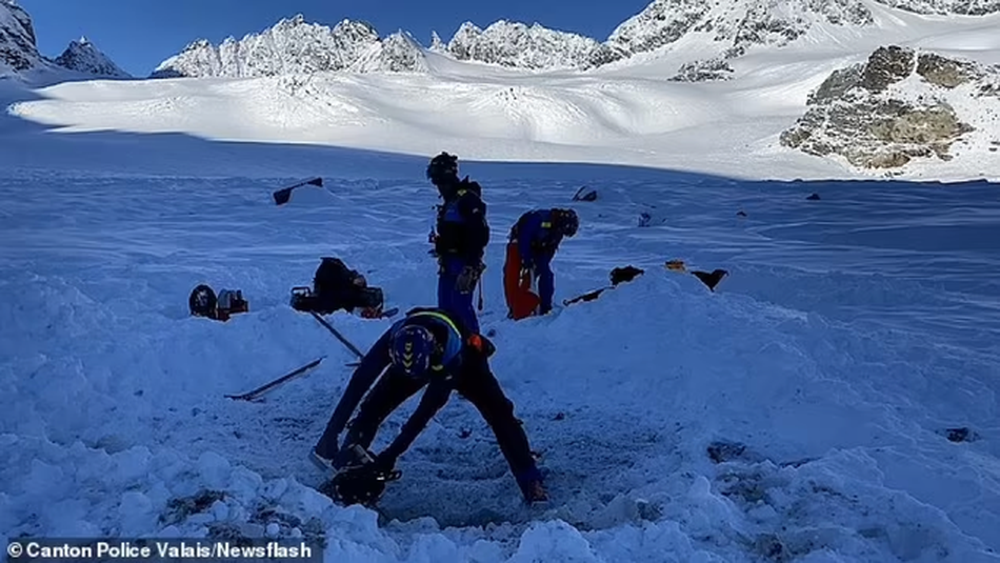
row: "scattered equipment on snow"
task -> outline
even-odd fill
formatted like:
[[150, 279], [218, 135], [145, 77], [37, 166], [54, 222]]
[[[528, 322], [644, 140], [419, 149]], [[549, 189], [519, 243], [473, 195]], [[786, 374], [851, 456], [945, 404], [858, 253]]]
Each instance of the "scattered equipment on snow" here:
[[332, 257], [323, 257], [315, 273], [312, 288], [305, 286], [292, 287], [290, 305], [298, 311], [328, 314], [341, 310], [356, 314], [364, 318], [375, 319], [383, 317], [384, 296], [381, 288], [368, 286], [366, 278], [359, 271], [348, 268], [342, 260]]
[[725, 277], [729, 275], [729, 271], [722, 269], [715, 269], [711, 272], [696, 270], [687, 270], [686, 264], [681, 260], [676, 259], [665, 262], [665, 268], [671, 271], [682, 273], [689, 273], [695, 276], [713, 292], [718, 285]]
[[575, 194], [572, 199], [574, 201], [579, 201], [592, 202], [597, 200], [598, 195], [596, 190], [590, 189], [586, 186], [582, 186]]
[[189, 307], [191, 315], [204, 317], [225, 322], [234, 314], [248, 312], [249, 308], [248, 303], [244, 298], [241, 290], [222, 289], [218, 294], [207, 284], [200, 284], [193, 289], [189, 297]]
[[592, 301], [596, 299], [605, 291], [613, 288], [622, 283], [631, 281], [645, 272], [643, 270], [630, 265], [623, 267], [615, 267], [609, 274], [611, 285], [592, 291], [570, 299], [564, 300], [563, 304], [567, 306], [575, 303]]

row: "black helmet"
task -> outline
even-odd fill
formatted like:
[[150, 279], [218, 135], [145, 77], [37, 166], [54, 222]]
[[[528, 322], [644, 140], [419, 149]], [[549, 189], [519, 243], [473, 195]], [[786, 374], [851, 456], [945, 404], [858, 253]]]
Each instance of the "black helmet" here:
[[393, 365], [407, 375], [414, 378], [422, 378], [426, 376], [431, 366], [432, 356], [435, 350], [435, 341], [433, 336], [427, 328], [416, 325], [407, 325], [400, 328], [393, 336], [390, 351], [390, 357]]
[[552, 209], [552, 221], [555, 228], [565, 236], [571, 238], [577, 233], [579, 226], [579, 219], [577, 213], [571, 209]]
[[442, 151], [442, 153], [434, 157], [427, 166], [426, 173], [427, 178], [436, 184], [440, 181], [447, 178], [457, 178], [458, 174], [458, 157]]

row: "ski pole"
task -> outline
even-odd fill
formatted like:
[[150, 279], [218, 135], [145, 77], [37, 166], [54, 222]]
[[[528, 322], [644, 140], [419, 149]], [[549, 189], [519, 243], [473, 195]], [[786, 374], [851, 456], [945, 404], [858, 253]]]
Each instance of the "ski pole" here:
[[252, 401], [260, 397], [269, 391], [285, 383], [306, 373], [318, 365], [323, 360], [325, 355], [303, 366], [249, 392], [238, 395], [224, 395], [229, 399]]
[[360, 358], [364, 358], [364, 354], [341, 334], [323, 318], [319, 314], [314, 311], [310, 311], [310, 314], [348, 348]]

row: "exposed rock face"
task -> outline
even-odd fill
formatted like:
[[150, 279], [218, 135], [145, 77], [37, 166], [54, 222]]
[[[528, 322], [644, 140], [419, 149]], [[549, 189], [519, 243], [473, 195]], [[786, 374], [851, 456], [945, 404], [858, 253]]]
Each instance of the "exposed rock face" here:
[[896, 8], [922, 14], [954, 15], [969, 15], [973, 16], [984, 15], [1000, 12], [1000, 0], [875, 0], [883, 4]]
[[724, 80], [731, 77], [733, 71], [728, 62], [759, 46], [788, 47], [818, 25], [864, 27], [875, 23], [870, 10], [859, 0], [722, 0], [713, 4], [698, 0], [655, 0], [639, 14], [623, 22], [611, 35], [606, 44], [616, 59], [628, 58], [640, 53], [656, 50], [688, 37], [695, 38], [717, 54], [708, 58], [689, 62], [682, 66], [671, 80], [684, 81]]
[[503, 66], [530, 69], [580, 68], [594, 66], [594, 61], [601, 61], [605, 48], [594, 39], [571, 33], [549, 29], [536, 23], [530, 26], [522, 23], [500, 20], [482, 30], [470, 22], [463, 23], [445, 48], [457, 60], [470, 60]]
[[120, 78], [130, 78], [129, 74], [120, 68], [109, 58], [85, 38], [81, 38], [78, 42], [73, 40], [67, 48], [54, 62], [64, 68], [103, 77]]
[[681, 66], [676, 75], [675, 75], [668, 80], [680, 82], [698, 82], [724, 80], [730, 79], [734, 71], [725, 58], [721, 57], [690, 62]]
[[42, 70], [61, 72], [64, 68], [86, 75], [101, 77], [128, 78], [129, 76], [95, 46], [84, 38], [78, 41], [73, 41], [61, 55], [54, 60], [40, 54], [37, 49], [35, 32], [29, 14], [13, 0], [0, 0], [0, 76], [7, 75], [24, 77], [26, 71]]
[[6, 67], [15, 72], [27, 70], [39, 64], [42, 60], [36, 46], [36, 39], [30, 16], [13, 0], [0, 0], [0, 73]]
[[780, 136], [781, 144], [817, 156], [840, 155], [853, 165], [872, 169], [901, 167], [915, 158], [950, 159], [949, 149], [956, 140], [976, 129], [961, 117], [955, 107], [977, 98], [997, 95], [1000, 73], [996, 68], [984, 68], [972, 62], [951, 59], [929, 52], [920, 52], [896, 46], [878, 48], [866, 62], [833, 72], [808, 98], [808, 112]]

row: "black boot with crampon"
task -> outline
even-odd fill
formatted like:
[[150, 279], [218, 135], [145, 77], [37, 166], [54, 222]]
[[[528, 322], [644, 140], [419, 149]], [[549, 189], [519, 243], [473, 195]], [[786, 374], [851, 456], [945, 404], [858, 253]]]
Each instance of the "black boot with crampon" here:
[[358, 445], [353, 445], [345, 453], [350, 453], [350, 461], [344, 465], [331, 479], [319, 487], [319, 491], [336, 501], [344, 505], [362, 504], [373, 509], [384, 493], [387, 483], [398, 480], [401, 476], [400, 470], [380, 468], [376, 462], [373, 454]]

